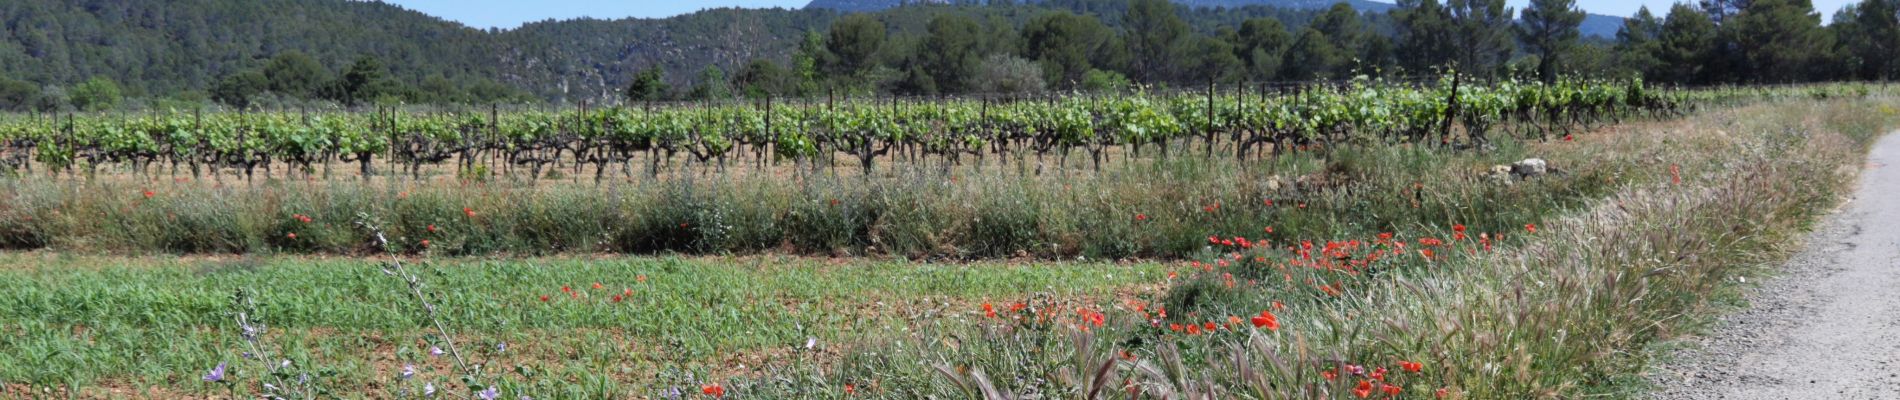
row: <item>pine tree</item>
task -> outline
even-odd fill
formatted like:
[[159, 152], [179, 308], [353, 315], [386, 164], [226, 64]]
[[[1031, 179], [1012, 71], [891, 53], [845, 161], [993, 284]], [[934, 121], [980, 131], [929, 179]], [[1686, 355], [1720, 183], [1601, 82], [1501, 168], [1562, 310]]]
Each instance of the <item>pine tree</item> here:
[[1513, 51], [1515, 43], [1512, 37], [1513, 9], [1506, 7], [1504, 0], [1450, 0], [1448, 4], [1453, 25], [1455, 56], [1453, 60], [1461, 71], [1485, 74], [1496, 73]]
[[1814, 75], [1815, 61], [1823, 59], [1822, 51], [1831, 47], [1821, 30], [1819, 15], [1815, 12], [1810, 0], [1753, 0], [1724, 27], [1726, 32], [1730, 32], [1730, 41], [1737, 49], [1742, 63], [1736, 78], [1743, 81], [1776, 83], [1802, 81]]
[[1636, 14], [1625, 20], [1623, 25], [1616, 34], [1615, 55], [1619, 65], [1650, 80], [1659, 80], [1652, 72], [1660, 65], [1655, 55], [1659, 37], [1662, 30], [1662, 22], [1645, 6], [1639, 8]]
[[1532, 0], [1529, 7], [1524, 10], [1521, 23], [1518, 27], [1518, 35], [1528, 48], [1539, 56], [1538, 71], [1540, 79], [1547, 83], [1555, 82], [1562, 59], [1575, 45], [1580, 35], [1578, 28], [1585, 17], [1584, 12], [1576, 7], [1575, 0]]
[[1663, 24], [1661, 33], [1653, 50], [1660, 67], [1653, 71], [1653, 75], [1663, 81], [1681, 83], [1703, 83], [1713, 80], [1712, 74], [1706, 67], [1714, 53], [1717, 37], [1716, 28], [1710, 18], [1700, 10], [1694, 7], [1679, 3], [1672, 7]]
[[1430, 72], [1431, 69], [1451, 63], [1456, 57], [1456, 34], [1449, 10], [1437, 0], [1399, 0], [1398, 7], [1390, 11], [1398, 27], [1399, 57], [1402, 66], [1414, 74]]

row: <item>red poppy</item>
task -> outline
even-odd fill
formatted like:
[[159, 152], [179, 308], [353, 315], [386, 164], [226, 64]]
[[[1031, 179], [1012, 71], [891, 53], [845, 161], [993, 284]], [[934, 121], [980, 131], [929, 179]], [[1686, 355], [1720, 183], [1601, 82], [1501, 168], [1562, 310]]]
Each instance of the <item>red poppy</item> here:
[[1422, 363], [1406, 361], [1401, 361], [1397, 364], [1406, 372], [1413, 373], [1418, 373], [1422, 371]]
[[844, 384], [844, 390], [845, 394], [850, 395], [855, 394], [855, 385], [851, 384]]
[[1135, 217], [1136, 221], [1145, 221], [1149, 218], [1144, 214], [1137, 213]]
[[1337, 379], [1337, 372], [1333, 369], [1328, 369], [1321, 371], [1321, 375], [1324, 379], [1329, 381]]
[[293, 239], [291, 240], [297, 239], [297, 235], [293, 232], [291, 232], [286, 235], [288, 239]]
[[986, 317], [991, 318], [996, 318], [997, 315], [991, 303], [984, 303], [981, 308], [985, 311]]
[[1536, 224], [1527, 224], [1526, 223], [1525, 228], [1528, 233], [1536, 233], [1537, 229]]
[[427, 231], [431, 233], [433, 233], [437, 231], [437, 227], [435, 225], [431, 224], [427, 226]]
[[1269, 330], [1277, 330], [1279, 327], [1276, 316], [1269, 311], [1263, 311], [1260, 314], [1251, 318], [1251, 321], [1255, 328], [1265, 328]]
[[610, 298], [612, 302], [617, 303], [621, 301], [622, 299], [622, 295], [615, 295]]
[[599, 282], [595, 282], [593, 285], [593, 289], [598, 290], [599, 290], [603, 289], [603, 285]]
[[542, 295], [538, 298], [543, 302], [548, 302], [550, 298], [546, 295]]
[[642, 274], [636, 276], [636, 282], [642, 283], [646, 282], [647, 278], [646, 275]]
[[1388, 396], [1394, 396], [1398, 395], [1402, 393], [1402, 389], [1400, 386], [1390, 385], [1382, 385], [1382, 391]]
[[1373, 390], [1373, 387], [1369, 381], [1361, 380], [1352, 391], [1358, 398], [1365, 398], [1370, 396]]
[[1335, 288], [1331, 285], [1322, 285], [1320, 288], [1321, 291], [1329, 295], [1337, 296], [1341, 294], [1339, 290]]
[[430, 245], [430, 241], [426, 239], [420, 240], [420, 244], [422, 248], [428, 248]]
[[475, 212], [471, 209], [473, 208], [465, 207], [464, 209], [464, 213], [465, 213], [467, 217], [471, 218], [475, 217]]
[[1079, 309], [1078, 312], [1086, 322], [1096, 327], [1102, 327], [1105, 323], [1105, 315], [1096, 311], [1084, 309]]
[[1435, 391], [1435, 397], [1441, 399], [1445, 398], [1449, 396], [1450, 392], [1448, 388], [1440, 388]]
[[702, 386], [702, 393], [715, 397], [723, 397], [726, 391], [723, 387], [716, 383], [711, 383]]
[[1212, 321], [1204, 323], [1204, 330], [1211, 332], [1219, 328], [1218, 324]]
[[572, 291], [570, 287], [565, 285], [561, 287], [561, 291], [565, 293], [571, 293]]
[[1453, 227], [1454, 232], [1462, 233], [1467, 231], [1465, 225], [1461, 224], [1454, 224]]
[[1198, 335], [1200, 332], [1200, 327], [1197, 325], [1187, 325], [1185, 329], [1187, 334], [1191, 335]]

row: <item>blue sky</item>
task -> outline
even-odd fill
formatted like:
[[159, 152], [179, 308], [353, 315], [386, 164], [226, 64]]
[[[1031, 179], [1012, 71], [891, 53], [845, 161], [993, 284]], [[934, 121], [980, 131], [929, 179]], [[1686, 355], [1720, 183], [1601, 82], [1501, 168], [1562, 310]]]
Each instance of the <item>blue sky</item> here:
[[[411, 9], [457, 21], [479, 28], [514, 28], [524, 23], [549, 19], [566, 19], [586, 16], [607, 19], [631, 17], [657, 18], [687, 13], [705, 8], [726, 7], [767, 8], [772, 7], [795, 8], [804, 6], [809, 0], [384, 0]], [[1633, 14], [1639, 6], [1646, 5], [1659, 16], [1666, 13], [1673, 0], [1579, 0], [1580, 6], [1589, 12], [1608, 15], [1625, 16]], [[1824, 21], [1830, 19], [1834, 11], [1855, 0], [1813, 0]], [[1510, 0], [1511, 5], [1521, 8], [1529, 0]]]

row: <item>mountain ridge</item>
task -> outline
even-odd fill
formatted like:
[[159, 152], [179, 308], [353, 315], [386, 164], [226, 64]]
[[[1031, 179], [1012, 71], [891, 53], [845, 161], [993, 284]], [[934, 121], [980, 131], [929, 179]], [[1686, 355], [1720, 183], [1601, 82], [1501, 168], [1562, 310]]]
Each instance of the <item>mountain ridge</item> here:
[[[1394, 3], [1366, 0], [1170, 0], [1174, 3], [1196, 8], [1264, 6], [1300, 10], [1314, 10], [1327, 8], [1337, 3], [1344, 2], [1363, 12], [1383, 13], [1398, 7]], [[821, 9], [845, 12], [864, 12], [879, 11], [907, 4], [922, 4], [927, 3], [954, 4], [960, 2], [947, 0], [812, 0], [803, 8], [808, 9]], [[1610, 15], [1586, 13], [1586, 18], [1579, 28], [1584, 37], [1614, 38], [1616, 32], [1623, 24], [1624, 18]]]

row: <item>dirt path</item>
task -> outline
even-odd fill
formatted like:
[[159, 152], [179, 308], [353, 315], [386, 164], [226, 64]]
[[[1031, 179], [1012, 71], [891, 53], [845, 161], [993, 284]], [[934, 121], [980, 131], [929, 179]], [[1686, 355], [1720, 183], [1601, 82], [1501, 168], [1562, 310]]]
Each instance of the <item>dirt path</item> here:
[[1886, 136], [1875, 145], [1853, 198], [1836, 214], [1828, 216], [1808, 240], [1807, 248], [1790, 260], [1780, 273], [1749, 295], [1749, 308], [1723, 317], [1711, 334], [1699, 341], [1700, 349], [1683, 351], [1680, 359], [1659, 367], [1651, 376], [1658, 389], [1654, 397], [1660, 399], [1900, 399], [1900, 195], [1900, 134]]

